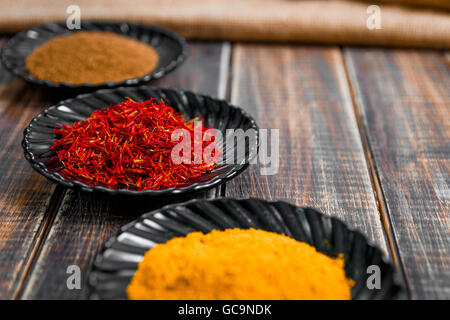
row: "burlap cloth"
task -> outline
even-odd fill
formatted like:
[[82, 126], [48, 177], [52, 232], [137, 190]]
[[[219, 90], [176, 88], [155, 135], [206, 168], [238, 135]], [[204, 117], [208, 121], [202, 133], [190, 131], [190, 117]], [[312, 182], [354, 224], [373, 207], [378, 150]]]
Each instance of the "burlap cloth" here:
[[[440, 48], [450, 48], [450, 0], [397, 0], [401, 5], [393, 4], [394, 0], [374, 1], [368, 2], [337, 0], [168, 0], [41, 0], [1, 0], [0, 5], [0, 33], [13, 33], [28, 27], [46, 22], [63, 20], [67, 18], [66, 8], [70, 5], [75, 4], [81, 7], [81, 17], [85, 19], [124, 20], [158, 25], [173, 30], [188, 38], [251, 41], [268, 41], [337, 44], [354, 44]], [[381, 29], [370, 30], [366, 25], [369, 15], [367, 11], [368, 5], [377, 4], [381, 9]]]

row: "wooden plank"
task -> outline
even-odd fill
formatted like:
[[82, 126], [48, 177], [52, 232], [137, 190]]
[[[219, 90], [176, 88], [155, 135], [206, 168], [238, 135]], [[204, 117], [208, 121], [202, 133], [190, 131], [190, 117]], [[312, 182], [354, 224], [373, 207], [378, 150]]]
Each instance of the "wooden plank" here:
[[257, 45], [235, 45], [233, 52], [233, 69], [232, 102], [246, 110], [254, 116], [260, 128], [279, 129], [279, 143], [280, 165], [278, 173], [274, 175], [261, 175], [259, 165], [253, 165], [243, 174], [226, 185], [226, 195], [233, 197], [256, 197], [285, 200], [298, 205], [315, 207], [327, 214], [334, 215], [347, 222], [349, 226], [360, 230], [388, 256], [390, 254], [380, 219], [349, 90], [341, 54], [339, 48], [286, 46], [278, 45], [267, 46]]
[[[77, 193], [69, 190], [65, 196], [35, 265], [32, 270], [22, 298], [27, 299], [66, 299], [87, 298], [86, 282], [94, 257], [105, 241], [115, 233], [120, 227], [144, 213], [169, 203], [185, 201], [194, 197], [214, 196], [216, 191], [211, 193], [164, 198], [113, 198], [95, 194]], [[190, 56], [180, 69], [151, 85], [173, 86], [180, 88], [187, 88], [203, 93], [217, 96], [221, 81], [227, 78], [220, 73], [228, 73], [227, 64], [228, 59], [222, 55], [228, 44], [212, 43], [192, 43]], [[82, 274], [82, 290], [69, 290], [65, 284], [69, 275], [65, 272], [70, 265], [76, 265], [80, 267]], [[226, 64], [221, 69], [220, 60]]]
[[[35, 115], [41, 111], [44, 106], [51, 104], [51, 99], [46, 91], [30, 87], [20, 80], [13, 77], [0, 65], [0, 146], [0, 201], [0, 299], [10, 299], [16, 297], [29, 265], [29, 257], [35, 253], [36, 244], [42, 239], [44, 227], [48, 222], [52, 208], [50, 204], [55, 187], [32, 169], [24, 158], [21, 143], [23, 130]], [[5, 42], [0, 39], [0, 47]]]
[[398, 247], [401, 260], [414, 298], [421, 299], [450, 299], [450, 190], [450, 74], [447, 62], [442, 53], [426, 51], [369, 49], [347, 49], [345, 56], [354, 89], [373, 157], [374, 162]]
[[[2, 92], [3, 87], [9, 82], [12, 77], [12, 76], [4, 67], [2, 63], [0, 63], [0, 92]], [[5, 42], [6, 44], [7, 38], [5, 37], [1, 37], [0, 35], [0, 52]], [[5, 107], [5, 104], [1, 104], [0, 107], [0, 114], [4, 111]]]

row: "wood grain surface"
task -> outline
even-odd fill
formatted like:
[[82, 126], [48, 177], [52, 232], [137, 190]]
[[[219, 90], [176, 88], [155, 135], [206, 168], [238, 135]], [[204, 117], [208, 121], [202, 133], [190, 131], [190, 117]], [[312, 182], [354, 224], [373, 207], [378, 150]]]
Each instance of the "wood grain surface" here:
[[450, 73], [448, 65], [443, 54], [429, 51], [362, 49], [346, 49], [345, 58], [368, 140], [392, 226], [401, 259], [413, 297], [419, 299], [450, 298], [450, 112]]
[[[450, 54], [428, 51], [344, 48], [301, 46], [240, 44], [191, 42], [189, 58], [178, 70], [151, 84], [189, 89], [226, 99], [248, 111], [257, 121], [260, 128], [279, 129], [280, 166], [277, 175], [261, 175], [261, 165], [253, 165], [244, 173], [224, 186], [204, 193], [162, 198], [132, 198], [83, 193], [56, 186], [34, 171], [23, 157], [21, 143], [23, 130], [32, 118], [48, 106], [78, 93], [67, 91], [54, 91], [28, 84], [12, 76], [0, 67], [0, 235], [0, 299], [74, 299], [87, 297], [86, 280], [95, 256], [106, 240], [122, 226], [143, 213], [167, 204], [188, 200], [194, 197], [215, 197], [220, 195], [285, 200], [298, 205], [311, 206], [342, 219], [350, 226], [361, 231], [391, 259], [398, 261], [413, 299], [450, 298], [450, 69]], [[69, 265], [79, 265], [82, 273], [82, 290], [69, 290], [66, 285]], [[6, 39], [0, 38], [0, 48]]]
[[[0, 93], [5, 84], [9, 82], [11, 78], [11, 74], [5, 70], [2, 64], [0, 62]], [[0, 36], [0, 51], [1, 49], [6, 41], [7, 41], [7, 38], [3, 37]], [[0, 113], [2, 113], [4, 109], [4, 104], [0, 105]]]
[[380, 219], [353, 107], [340, 51], [336, 48], [283, 46], [243, 45], [235, 45], [233, 53], [233, 66], [232, 103], [241, 106], [255, 117], [260, 128], [279, 129], [280, 171], [274, 175], [261, 175], [259, 166], [255, 165], [237, 178], [226, 184], [226, 196], [235, 197], [256, 197], [285, 200], [298, 205], [315, 207], [327, 214], [336, 216], [348, 223], [348, 225], [361, 231], [388, 256], [389, 251]]
[[[120, 227], [138, 217], [142, 214], [170, 203], [185, 201], [197, 197], [210, 197], [216, 195], [217, 189], [210, 192], [165, 198], [142, 198], [112, 197], [68, 191], [65, 195], [37, 260], [31, 271], [23, 294], [21, 298], [26, 299], [74, 299], [87, 297], [87, 290], [86, 281], [96, 254], [101, 248], [105, 241], [117, 232]], [[228, 63], [227, 52], [228, 44], [210, 43], [197, 44], [193, 43], [190, 47], [190, 57], [178, 70], [151, 85], [171, 86], [190, 89], [206, 94], [217, 96], [221, 87], [220, 82], [226, 81]], [[68, 276], [66, 270], [69, 265], [76, 265], [80, 267], [82, 276], [82, 290], [68, 290], [66, 283]], [[221, 61], [226, 66], [221, 68]]]
[[[56, 187], [34, 171], [24, 159], [21, 144], [23, 130], [34, 116], [52, 102], [48, 92], [27, 86], [22, 80], [14, 79], [0, 66], [0, 139], [1, 143], [0, 156], [0, 299], [10, 299], [16, 297], [22, 280], [26, 273], [28, 266], [29, 257], [33, 255], [37, 244], [43, 236], [42, 227], [48, 221], [49, 213], [49, 202]], [[5, 42], [1, 39], [0, 46]]]

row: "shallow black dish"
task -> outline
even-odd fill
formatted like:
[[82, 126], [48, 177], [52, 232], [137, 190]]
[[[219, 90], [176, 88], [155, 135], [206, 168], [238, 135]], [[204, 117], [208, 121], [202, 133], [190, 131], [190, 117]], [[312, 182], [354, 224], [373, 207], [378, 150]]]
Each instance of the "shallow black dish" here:
[[[320, 252], [334, 257], [343, 252], [345, 259], [345, 268], [347, 276], [353, 279], [356, 283], [352, 290], [352, 299], [398, 299], [405, 298], [405, 291], [392, 264], [386, 262], [380, 250], [369, 243], [362, 233], [348, 228], [339, 219], [325, 215], [312, 208], [298, 207], [282, 201], [270, 201], [255, 199], [238, 200], [229, 198], [210, 200], [194, 200], [183, 203], [170, 205], [143, 215], [138, 219], [122, 227], [118, 234], [107, 241], [102, 250], [97, 256], [88, 281], [91, 299], [126, 299], [126, 288], [145, 252], [158, 243], [163, 243], [174, 237], [183, 236], [194, 231], [208, 232], [213, 229], [242, 228], [256, 228], [284, 234], [300, 241], [304, 241], [313, 246]], [[367, 275], [366, 270], [369, 265], [379, 265], [381, 273], [381, 290], [369, 290], [366, 285]]]
[[[62, 101], [57, 104], [46, 109], [33, 119], [24, 132], [23, 146], [25, 157], [31, 164], [34, 169], [49, 179], [66, 187], [75, 188], [90, 192], [97, 191], [114, 195], [118, 194], [136, 196], [159, 196], [171, 194], [177, 194], [208, 189], [228, 181], [243, 171], [257, 154], [258, 148], [258, 128], [252, 117], [239, 108], [231, 105], [225, 101], [187, 91], [146, 86], [139, 87], [124, 87], [113, 89], [104, 89], [91, 93], [79, 95], [75, 98]], [[223, 144], [217, 144], [225, 153], [239, 143], [245, 143], [245, 153], [233, 164], [223, 164], [209, 173], [191, 181], [192, 184], [182, 187], [175, 187], [159, 190], [151, 190], [139, 191], [124, 189], [111, 189], [100, 186], [90, 186], [78, 181], [71, 181], [64, 178], [46, 165], [56, 153], [49, 149], [58, 137], [51, 129], [60, 128], [60, 124], [70, 125], [75, 122], [84, 120], [91, 115], [94, 110], [124, 101], [127, 96], [136, 101], [145, 101], [152, 97], [158, 100], [163, 99], [165, 103], [185, 115], [185, 119], [189, 120], [200, 116], [204, 119], [207, 126], [220, 130], [224, 134]], [[237, 139], [224, 135], [227, 129], [255, 130], [256, 139], [252, 141], [243, 137]]]
[[[54, 88], [89, 89], [134, 85], [162, 77], [165, 74], [171, 71], [181, 64], [186, 58], [188, 54], [188, 46], [185, 39], [170, 31], [156, 27], [126, 22], [97, 22], [81, 20], [81, 29], [72, 31], [67, 29], [66, 22], [56, 23], [49, 23], [23, 31], [17, 34], [4, 45], [0, 55], [0, 59], [7, 70], [26, 81]], [[57, 83], [46, 80], [40, 80], [32, 76], [28, 71], [26, 67], [25, 59], [36, 48], [51, 39], [63, 34], [68, 34], [81, 31], [104, 31], [117, 33], [128, 37], [133, 38], [150, 45], [156, 50], [159, 56], [159, 61], [157, 67], [150, 73], [138, 78], [128, 79], [117, 82], [107, 82], [100, 84], [93, 84], [87, 83], [79, 85], [73, 85], [69, 83]]]

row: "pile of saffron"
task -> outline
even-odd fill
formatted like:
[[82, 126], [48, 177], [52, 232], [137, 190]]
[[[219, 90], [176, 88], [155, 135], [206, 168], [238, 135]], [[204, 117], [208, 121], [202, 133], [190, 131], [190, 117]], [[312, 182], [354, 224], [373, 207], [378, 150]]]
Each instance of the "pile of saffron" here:
[[[112, 189], [146, 190], [151, 189], [157, 190], [166, 188], [183, 186], [191, 184], [192, 180], [212, 171], [217, 166], [216, 162], [195, 164], [195, 162], [175, 164], [171, 158], [172, 149], [178, 142], [171, 139], [172, 132], [178, 129], [186, 129], [191, 136], [192, 145], [191, 154], [194, 160], [194, 121], [200, 119], [194, 119], [186, 122], [182, 114], [166, 104], [161, 100], [158, 104], [153, 98], [147, 101], [138, 102], [128, 99], [116, 105], [94, 111], [92, 115], [83, 121], [77, 122], [70, 126], [64, 125], [59, 129], [54, 129], [54, 133], [59, 136], [50, 149], [57, 154], [50, 162], [57, 163], [56, 171], [66, 179], [80, 181], [91, 186], [102, 186]], [[202, 149], [211, 142], [200, 141]], [[202, 135], [207, 129], [203, 124]]]

